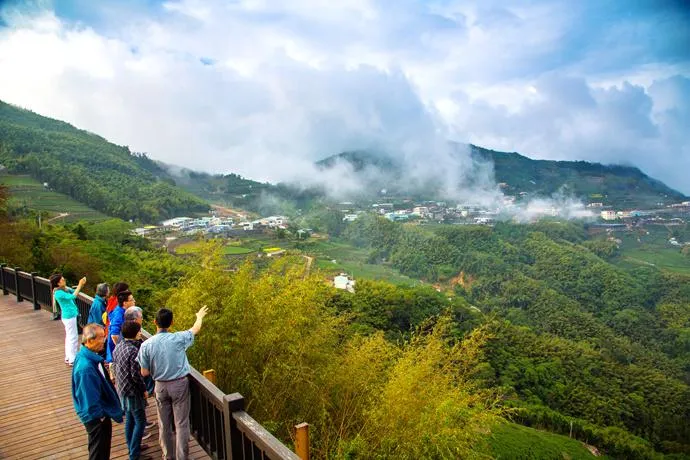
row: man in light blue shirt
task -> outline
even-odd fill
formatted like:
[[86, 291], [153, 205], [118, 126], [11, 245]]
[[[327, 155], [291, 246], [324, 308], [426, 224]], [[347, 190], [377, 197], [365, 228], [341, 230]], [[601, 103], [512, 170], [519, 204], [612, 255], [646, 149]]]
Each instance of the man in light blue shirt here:
[[[157, 406], [159, 427], [159, 439], [164, 459], [184, 460], [188, 458], [190, 397], [188, 377], [190, 366], [185, 352], [193, 343], [195, 335], [199, 333], [204, 318], [208, 311], [205, 305], [196, 314], [196, 321], [190, 330], [172, 333], [168, 331], [173, 322], [173, 312], [165, 308], [158, 310], [155, 321], [157, 328], [156, 335], [145, 341], [139, 350], [138, 357], [142, 375], [152, 377], [155, 382], [155, 397]], [[175, 426], [175, 434], [172, 429], [173, 422]]]

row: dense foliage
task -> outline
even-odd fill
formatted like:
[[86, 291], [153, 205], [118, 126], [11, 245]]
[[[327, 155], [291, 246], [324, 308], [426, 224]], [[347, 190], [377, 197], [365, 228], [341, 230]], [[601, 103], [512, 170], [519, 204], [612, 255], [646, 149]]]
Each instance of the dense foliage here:
[[148, 316], [156, 311], [155, 306], [163, 305], [171, 288], [194, 267], [187, 262], [168, 254], [165, 250], [153, 247], [147, 240], [130, 234], [132, 225], [116, 218], [96, 223], [79, 223], [68, 225], [44, 225], [40, 229], [33, 222], [8, 220], [2, 211], [5, 204], [2, 187], [0, 187], [0, 262], [18, 266], [27, 271], [34, 271], [45, 277], [55, 272], [61, 272], [71, 284], [83, 276], [87, 277], [87, 292], [93, 294], [96, 285], [101, 282], [113, 283], [124, 280], [130, 284], [138, 304]]
[[505, 320], [493, 322], [485, 376], [489, 386], [503, 389], [511, 404], [519, 408], [518, 416], [521, 422], [568, 433], [573, 421], [575, 434], [583, 440], [595, 441], [613, 453], [628, 458], [652, 456], [654, 449], [689, 453], [690, 419], [690, 286], [688, 277], [661, 272], [651, 267], [626, 271], [603, 260], [614, 252], [606, 243], [588, 242], [582, 225], [543, 223], [532, 225], [497, 224], [494, 228], [482, 226], [445, 226], [434, 230], [395, 224], [375, 216], [363, 216], [348, 226], [343, 234], [352, 244], [370, 248], [372, 259], [386, 261], [405, 274], [451, 285], [455, 294], [484, 312]]
[[[223, 271], [212, 256], [203, 261], [207, 269], [187, 279], [169, 300], [181, 317], [180, 323], [186, 325], [193, 321], [193, 313], [202, 303], [211, 306], [209, 319], [192, 352], [193, 361], [203, 368], [215, 367], [221, 386], [227, 390], [240, 391], [248, 400], [250, 413], [285, 439], [294, 424], [307, 420], [314, 428], [312, 446], [318, 458], [479, 458], [485, 449], [481, 434], [495, 421], [498, 411], [492, 391], [481, 389], [473, 377], [480, 362], [488, 336], [485, 328], [478, 328], [460, 340], [450, 314], [442, 311], [448, 306], [444, 298], [435, 296], [427, 313], [439, 314], [434, 321], [426, 320], [424, 329], [401, 341], [388, 341], [377, 327], [409, 331], [410, 322], [399, 323], [395, 318], [386, 324], [383, 304], [390, 295], [412, 308], [415, 296], [422, 300], [432, 293], [394, 293], [390, 286], [369, 285], [351, 302], [334, 297], [334, 291], [317, 276], [305, 274], [303, 260], [286, 258], [273, 263], [266, 272], [256, 272], [252, 264], [246, 264], [236, 274]], [[398, 316], [409, 316], [401, 306]]]
[[29, 174], [42, 182], [47, 182], [50, 187], [108, 215], [154, 223], [160, 219], [191, 212], [208, 210], [208, 206], [198, 198], [176, 187], [170, 176], [159, 166], [144, 154], [131, 153], [127, 147], [117, 146], [94, 134], [77, 129], [66, 123], [39, 116], [32, 112], [20, 109], [0, 101], [0, 163], [11, 172]]

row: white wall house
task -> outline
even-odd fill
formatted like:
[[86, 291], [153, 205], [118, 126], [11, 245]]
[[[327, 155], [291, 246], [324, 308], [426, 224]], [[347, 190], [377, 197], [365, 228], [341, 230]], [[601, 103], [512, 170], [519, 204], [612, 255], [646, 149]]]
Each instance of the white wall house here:
[[346, 273], [342, 273], [339, 275], [334, 277], [334, 287], [337, 289], [348, 290], [346, 291], [354, 293], [355, 289], [355, 280], [351, 279]]

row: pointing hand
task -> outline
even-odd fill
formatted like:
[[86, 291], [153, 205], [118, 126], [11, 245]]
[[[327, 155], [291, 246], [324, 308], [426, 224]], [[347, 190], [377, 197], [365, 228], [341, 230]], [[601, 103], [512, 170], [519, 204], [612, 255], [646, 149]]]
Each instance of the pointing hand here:
[[196, 314], [197, 319], [202, 319], [205, 317], [208, 312], [208, 307], [204, 305]]

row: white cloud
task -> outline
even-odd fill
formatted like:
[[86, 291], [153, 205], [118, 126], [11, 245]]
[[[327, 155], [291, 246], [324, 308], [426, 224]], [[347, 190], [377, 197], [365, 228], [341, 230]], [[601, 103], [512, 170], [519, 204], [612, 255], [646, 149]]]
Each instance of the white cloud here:
[[[585, 7], [559, 3], [482, 3], [436, 2], [359, 0], [342, 4], [322, 0], [272, 1], [168, 0], [154, 14], [131, 11], [131, 15], [108, 14], [101, 23], [90, 25], [56, 16], [47, 9], [33, 15], [5, 16], [10, 26], [0, 30], [0, 99], [67, 121], [165, 161], [203, 170], [237, 172], [258, 179], [282, 180], [298, 177], [312, 161], [340, 151], [375, 147], [396, 150], [424, 176], [438, 173], [446, 180], [455, 180], [463, 174], [446, 174], [450, 164], [442, 142], [446, 137], [547, 158], [633, 163], [690, 194], [690, 183], [678, 172], [685, 166], [690, 170], [689, 137], [682, 128], [690, 106], [686, 78], [666, 78], [675, 73], [690, 75], [683, 61], [608, 65], [605, 73], [597, 73], [591, 63], [605, 56], [605, 49], [581, 51], [563, 44], [576, 43]], [[617, 25], [616, 34], [624, 37], [625, 23]]]

